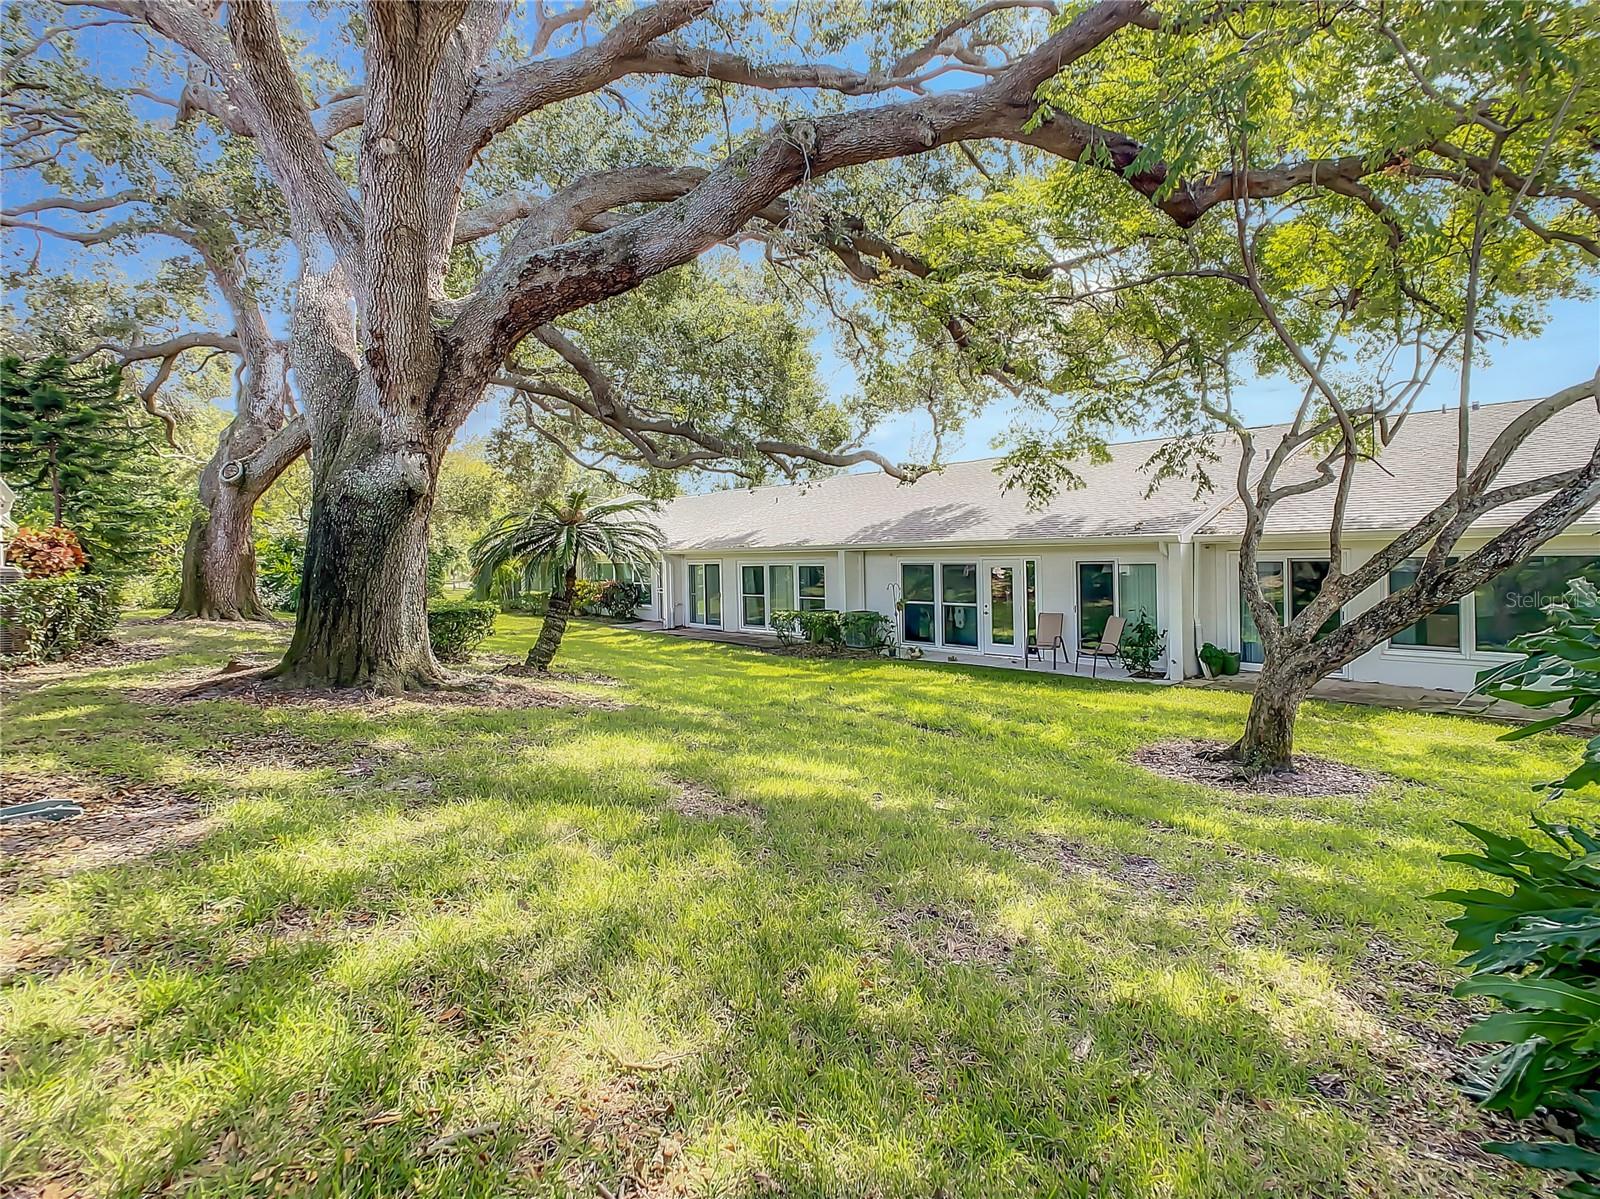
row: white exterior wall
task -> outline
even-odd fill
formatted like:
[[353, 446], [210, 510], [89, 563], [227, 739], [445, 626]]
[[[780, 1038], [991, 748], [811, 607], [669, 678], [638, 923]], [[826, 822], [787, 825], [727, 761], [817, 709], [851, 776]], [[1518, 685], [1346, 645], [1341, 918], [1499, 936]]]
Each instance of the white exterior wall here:
[[[815, 564], [825, 569], [827, 607], [843, 611], [871, 608], [892, 619], [897, 637], [902, 631], [898, 607], [901, 564], [971, 562], [994, 559], [1037, 563], [1037, 612], [1062, 612], [1069, 650], [1078, 629], [1077, 565], [1084, 562], [1149, 563], [1157, 568], [1158, 604], [1157, 623], [1168, 639], [1168, 677], [1177, 678], [1198, 674], [1197, 650], [1207, 640], [1232, 651], [1239, 651], [1238, 550], [1228, 543], [1106, 542], [1040, 547], [1019, 544], [909, 549], [746, 552], [709, 555], [667, 554], [655, 606], [646, 612], [671, 626], [687, 623], [689, 564], [715, 562], [721, 567], [723, 630], [743, 629], [739, 569], [745, 564]], [[1463, 609], [1463, 650], [1380, 645], [1352, 662], [1337, 676], [1357, 680], [1470, 692], [1479, 671], [1509, 661], [1508, 655], [1472, 649], [1470, 600]], [[1261, 557], [1326, 558], [1326, 541], [1271, 539], [1264, 541]], [[1553, 539], [1540, 554], [1600, 555], [1600, 536], [1579, 534]], [[927, 658], [974, 662], [994, 658], [977, 647], [923, 645]], [[1354, 570], [1387, 543], [1386, 538], [1352, 542], [1345, 552], [1345, 570]], [[1348, 620], [1384, 596], [1383, 583], [1346, 606], [1342, 616]], [[1479, 541], [1462, 542], [1469, 552]]]
[[[1473, 616], [1470, 600], [1463, 602], [1461, 649], [1394, 646], [1384, 642], [1353, 661], [1334, 677], [1390, 684], [1470, 692], [1480, 671], [1513, 660], [1509, 654], [1475, 650], [1470, 629]], [[1202, 628], [1201, 639], [1233, 651], [1240, 649], [1238, 552], [1232, 546], [1219, 544], [1197, 547], [1197, 579], [1196, 602]], [[1308, 541], [1265, 540], [1262, 557], [1327, 557], [1327, 544]], [[1600, 555], [1600, 538], [1588, 535], [1570, 535], [1552, 539], [1537, 554]], [[1351, 543], [1344, 551], [1344, 568], [1348, 571], [1358, 568], [1389, 543], [1382, 538]], [[1386, 596], [1386, 582], [1381, 582], [1345, 606], [1341, 615], [1348, 621]], [[1483, 543], [1481, 538], [1463, 540], [1461, 549], [1467, 553]]]

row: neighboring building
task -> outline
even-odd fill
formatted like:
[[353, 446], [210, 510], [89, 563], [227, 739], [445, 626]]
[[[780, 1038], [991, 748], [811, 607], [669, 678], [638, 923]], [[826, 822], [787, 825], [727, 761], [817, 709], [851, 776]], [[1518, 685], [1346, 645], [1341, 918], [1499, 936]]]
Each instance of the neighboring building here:
[[[1078, 467], [1083, 486], [1061, 491], [1044, 509], [1031, 512], [1021, 491], [1006, 492], [991, 460], [955, 463], [908, 486], [880, 473], [844, 474], [800, 485], [713, 492], [674, 499], [660, 518], [667, 545], [659, 585], [642, 615], [668, 625], [759, 631], [770, 628], [772, 612], [790, 608], [874, 609], [894, 619], [897, 636], [932, 658], [974, 662], [1020, 659], [1038, 611], [1065, 613], [1068, 638], [1097, 636], [1109, 615], [1147, 613], [1167, 635], [1171, 679], [1198, 673], [1197, 648], [1206, 641], [1241, 652], [1247, 669], [1260, 661], [1260, 641], [1240, 598], [1237, 549], [1243, 519], [1233, 485], [1240, 448], [1232, 435], [1217, 435], [1209, 473], [1216, 490], [1196, 497], [1192, 483], [1172, 480], [1151, 491], [1147, 464], [1160, 441], [1114, 444], [1109, 462]], [[1478, 670], [1501, 661], [1509, 638], [1542, 622], [1541, 608], [1580, 573], [1600, 583], [1600, 527], [1594, 511], [1524, 565], [1350, 664], [1343, 677], [1469, 691]], [[1378, 460], [1359, 467], [1345, 522], [1344, 565], [1353, 570], [1450, 492], [1455, 480], [1456, 413], [1413, 413]], [[1328, 568], [1328, 520], [1332, 487], [1281, 502], [1271, 515], [1258, 566], [1287, 619], [1310, 599]], [[1500, 482], [1509, 483], [1586, 461], [1600, 436], [1600, 419], [1589, 405], [1575, 405], [1538, 431], [1512, 460]], [[1484, 406], [1472, 415], [1474, 457], [1526, 404]], [[1525, 512], [1534, 502], [1494, 512], [1461, 543], [1468, 550]], [[1347, 618], [1382, 596], [1376, 588], [1345, 609]], [[1267, 429], [1257, 439], [1268, 453], [1277, 438]]]

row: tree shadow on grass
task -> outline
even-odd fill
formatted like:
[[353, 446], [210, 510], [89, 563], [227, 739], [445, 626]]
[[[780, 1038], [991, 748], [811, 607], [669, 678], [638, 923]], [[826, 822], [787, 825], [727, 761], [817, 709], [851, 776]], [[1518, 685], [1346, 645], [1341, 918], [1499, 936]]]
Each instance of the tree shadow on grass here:
[[[139, 749], [140, 719], [108, 698], [91, 737], [23, 747], [76, 770], [106, 765], [168, 777], [192, 765], [224, 822], [205, 845], [159, 862], [108, 869], [41, 887], [9, 915], [68, 965], [0, 991], [24, 1040], [0, 1087], [25, 1132], [7, 1168], [24, 1176], [60, 1167], [117, 1194], [169, 1182], [239, 1191], [504, 1193], [720, 1185], [723, 1193], [1087, 1194], [1111, 1187], [1120, 1194], [1517, 1193], [1518, 1180], [1478, 1161], [1441, 1162], [1415, 1151], [1447, 1131], [1448, 1111], [1392, 1136], [1377, 1106], [1390, 1086], [1370, 1030], [1338, 1005], [1335, 968], [1299, 937], [1263, 952], [1229, 938], [1240, 915], [1277, 901], [1240, 901], [1236, 883], [1275, 884], [1274, 869], [1324, 870], [1337, 852], [1364, 852], [1360, 837], [1332, 851], [1271, 844], [1295, 819], [1228, 801], [1186, 827], [1193, 788], [1139, 785], [1118, 753], [1145, 733], [1139, 714], [1116, 708], [1077, 740], [1008, 734], [1014, 711], [1047, 702], [1062, 721], [1091, 717], [1106, 697], [1052, 680], [1015, 694], [973, 677], [945, 696], [926, 678], [778, 662], [778, 695], [752, 703], [743, 661], [695, 650], [656, 683], [630, 660], [596, 659], [650, 702], [628, 711], [323, 721], [317, 715], [198, 704], [201, 727], [334, 738], [344, 758], [373, 743], [403, 745], [406, 756], [351, 778], [325, 766], [227, 778], [205, 770], [196, 725], [154, 750]], [[1072, 837], [1104, 865], [1135, 849], [1195, 881], [1181, 899], [1095, 871], [1060, 874], [1005, 847], [1034, 836]], [[761, 811], [761, 822], [673, 812], [671, 778], [688, 779]], [[1356, 913], [1393, 897], [1381, 885], [1332, 877], [1322, 914]], [[979, 960], [938, 950], [941, 913], [1003, 948]], [[1239, 839], [1277, 864], [1217, 857]], [[397, 797], [393, 783], [417, 772], [432, 791]], [[929, 728], [884, 724], [900, 702]], [[1344, 1099], [1320, 1094], [1313, 1079], [1341, 1079]]]

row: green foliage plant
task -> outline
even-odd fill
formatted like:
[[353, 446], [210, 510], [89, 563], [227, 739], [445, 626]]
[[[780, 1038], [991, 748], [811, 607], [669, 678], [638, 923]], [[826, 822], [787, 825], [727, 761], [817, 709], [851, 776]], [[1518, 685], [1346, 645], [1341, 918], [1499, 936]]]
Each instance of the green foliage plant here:
[[1147, 614], [1141, 612], [1137, 620], [1127, 628], [1120, 646], [1121, 653], [1132, 674], [1139, 677], [1147, 677], [1153, 673], [1154, 664], [1162, 658], [1166, 651], [1166, 636], [1157, 629]]
[[801, 614], [795, 610], [786, 609], [773, 611], [770, 618], [772, 629], [782, 645], [791, 645], [797, 643], [804, 635], [801, 625]]
[[[1463, 1043], [1501, 1045], [1481, 1062], [1465, 1089], [1481, 1106], [1523, 1120], [1541, 1112], [1547, 1125], [1565, 1135], [1485, 1144], [1485, 1150], [1529, 1166], [1562, 1173], [1564, 1199], [1600, 1198], [1600, 828], [1533, 818], [1543, 840], [1537, 845], [1459, 821], [1482, 849], [1445, 858], [1509, 883], [1509, 891], [1486, 887], [1443, 891], [1432, 898], [1461, 907], [1461, 913], [1447, 922], [1470, 976], [1456, 987], [1457, 995], [1489, 997], [1505, 1008], [1478, 1021], [1463, 1034]], [[1478, 690], [1498, 698], [1540, 709], [1560, 708], [1553, 715], [1506, 733], [1504, 740], [1522, 739], [1571, 720], [1600, 703], [1600, 593], [1584, 580], [1573, 580], [1563, 601], [1549, 605], [1550, 627], [1519, 637], [1511, 646], [1523, 658], [1480, 675]], [[1600, 737], [1588, 740], [1580, 761], [1566, 776], [1537, 787], [1553, 798], [1600, 783]]]
[[845, 646], [845, 631], [841, 615], [836, 609], [804, 610], [798, 614], [800, 627], [806, 639], [814, 644], [837, 651]]
[[888, 644], [893, 622], [885, 614], [872, 610], [857, 610], [845, 613], [841, 622], [846, 646], [853, 648], [879, 650]]
[[499, 606], [490, 601], [458, 600], [431, 604], [428, 613], [429, 634], [435, 656], [442, 660], [458, 662], [466, 660], [475, 648], [493, 633]]
[[119, 616], [120, 590], [117, 579], [76, 573], [20, 580], [0, 588], [0, 618], [4, 623], [9, 649], [8, 659], [22, 664], [66, 659], [79, 649], [107, 639]]

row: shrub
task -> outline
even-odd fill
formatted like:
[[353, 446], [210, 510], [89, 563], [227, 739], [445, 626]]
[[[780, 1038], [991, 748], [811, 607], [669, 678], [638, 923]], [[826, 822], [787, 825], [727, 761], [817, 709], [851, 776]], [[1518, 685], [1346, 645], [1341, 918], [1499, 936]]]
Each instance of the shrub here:
[[[1543, 1111], [1546, 1126], [1563, 1128], [1567, 1138], [1489, 1143], [1484, 1149], [1533, 1167], [1564, 1172], [1570, 1181], [1560, 1194], [1571, 1199], [1600, 1197], [1600, 831], [1533, 820], [1551, 845], [1543, 847], [1462, 824], [1483, 846], [1480, 852], [1450, 855], [1446, 858], [1510, 883], [1510, 892], [1487, 888], [1445, 891], [1431, 898], [1460, 906], [1461, 914], [1448, 921], [1471, 975], [1455, 989], [1458, 995], [1487, 995], [1507, 1008], [1473, 1024], [1462, 1042], [1504, 1045], [1484, 1059], [1466, 1091], [1482, 1106], [1522, 1119]], [[1511, 646], [1525, 658], [1481, 675], [1478, 690], [1525, 706], [1563, 709], [1550, 717], [1508, 732], [1502, 739], [1518, 739], [1568, 721], [1600, 703], [1600, 592], [1584, 580], [1573, 580], [1563, 602], [1548, 606], [1550, 626], [1516, 639]], [[1600, 783], [1600, 736], [1589, 741], [1578, 765], [1564, 777], [1541, 785], [1552, 796]]]
[[276, 536], [259, 539], [256, 545], [258, 588], [263, 603], [270, 609], [291, 611], [297, 609], [304, 561], [305, 544], [299, 536]]
[[845, 644], [853, 648], [880, 649], [889, 643], [892, 623], [888, 616], [873, 610], [856, 610], [844, 614], [841, 622]]
[[575, 581], [573, 594], [572, 611], [581, 614], [593, 614], [598, 608], [604, 585], [601, 581], [580, 578]]
[[462, 661], [468, 658], [473, 650], [493, 633], [498, 605], [488, 601], [460, 600], [442, 602], [431, 605], [428, 611], [428, 623], [430, 639], [435, 655], [443, 661]]
[[543, 615], [548, 609], [549, 593], [545, 591], [523, 591], [505, 598], [500, 603], [501, 610], [514, 613]]
[[804, 610], [798, 614], [799, 624], [807, 640], [819, 645], [836, 650], [844, 648], [844, 630], [841, 615], [836, 609]]
[[110, 577], [76, 574], [27, 579], [0, 588], [0, 618], [3, 618], [13, 660], [32, 663], [65, 659], [78, 649], [106, 639], [118, 619], [120, 599], [118, 581]]
[[771, 627], [779, 640], [780, 644], [789, 645], [798, 642], [804, 633], [801, 627], [801, 614], [794, 610], [774, 610], [770, 617]]
[[28, 578], [47, 578], [69, 574], [82, 568], [88, 559], [72, 530], [57, 526], [42, 530], [20, 527], [6, 549], [6, 561], [22, 570]]
[[607, 581], [602, 584], [601, 593], [597, 602], [600, 610], [604, 615], [617, 619], [631, 619], [643, 601], [643, 587], [636, 583], [624, 581]]
[[1126, 629], [1120, 647], [1120, 652], [1131, 673], [1137, 676], [1147, 676], [1153, 673], [1153, 665], [1164, 656], [1166, 651], [1166, 636], [1158, 631], [1148, 615], [1141, 613], [1137, 620]]

